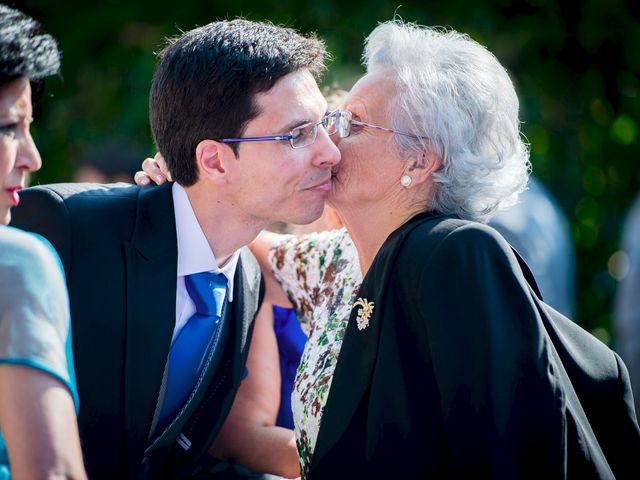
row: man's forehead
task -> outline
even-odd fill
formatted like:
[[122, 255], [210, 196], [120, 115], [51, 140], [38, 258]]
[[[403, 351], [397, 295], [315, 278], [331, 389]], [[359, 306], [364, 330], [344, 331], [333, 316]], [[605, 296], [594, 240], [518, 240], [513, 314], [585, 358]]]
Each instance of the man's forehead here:
[[325, 100], [324, 99], [313, 76], [306, 70], [299, 70], [288, 74], [279, 79], [268, 91], [259, 93], [256, 97], [264, 103], [275, 102], [282, 102], [284, 97], [288, 97], [295, 100], [295, 102], [304, 104], [316, 102]]
[[293, 128], [306, 122], [317, 121], [326, 112], [327, 103], [320, 91], [312, 75], [307, 70], [300, 70], [282, 77], [269, 91], [256, 94], [256, 103], [259, 108], [260, 113], [254, 120], [262, 119], [271, 122], [273, 127], [286, 127]]

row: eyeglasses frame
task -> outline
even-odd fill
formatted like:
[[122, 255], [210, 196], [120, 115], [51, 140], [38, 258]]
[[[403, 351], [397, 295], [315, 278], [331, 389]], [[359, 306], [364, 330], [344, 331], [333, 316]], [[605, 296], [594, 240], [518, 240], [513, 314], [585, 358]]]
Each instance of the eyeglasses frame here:
[[349, 137], [351, 133], [351, 126], [355, 125], [367, 127], [383, 131], [389, 132], [408, 137], [422, 139], [427, 139], [427, 137], [420, 136], [384, 127], [352, 119], [353, 112], [347, 111], [338, 110], [332, 113], [336, 115], [337, 122], [339, 122], [341, 118], [348, 118], [347, 124], [350, 125], [347, 133], [343, 135], [343, 129], [337, 127], [336, 131], [339, 133], [341, 139]]
[[[214, 140], [224, 143], [255, 142], [268, 141], [289, 141], [291, 148], [296, 149], [304, 148], [313, 144], [317, 137], [317, 132], [318, 126], [323, 124], [327, 119], [337, 114], [338, 110], [326, 113], [318, 122], [308, 122], [294, 128], [286, 135], [257, 136], [251, 137], [227, 138], [219, 138]], [[310, 126], [315, 127], [315, 132], [313, 135], [313, 139], [307, 144], [299, 146], [294, 146], [293, 140], [296, 138], [293, 134], [294, 131], [309, 127]]]

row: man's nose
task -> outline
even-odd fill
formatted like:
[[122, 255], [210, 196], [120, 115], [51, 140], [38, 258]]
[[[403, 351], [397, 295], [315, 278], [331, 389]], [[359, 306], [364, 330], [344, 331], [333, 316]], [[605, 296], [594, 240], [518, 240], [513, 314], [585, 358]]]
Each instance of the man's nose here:
[[339, 163], [340, 159], [340, 153], [333, 138], [340, 136], [336, 134], [331, 136], [327, 132], [323, 127], [318, 133], [316, 141], [312, 147], [316, 150], [314, 153], [313, 162], [315, 165], [322, 166], [333, 166]]

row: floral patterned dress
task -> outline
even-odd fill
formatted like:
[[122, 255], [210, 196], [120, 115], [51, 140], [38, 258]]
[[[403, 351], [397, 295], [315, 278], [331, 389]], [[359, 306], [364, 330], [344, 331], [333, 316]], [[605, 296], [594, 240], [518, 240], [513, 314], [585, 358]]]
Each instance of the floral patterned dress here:
[[292, 408], [297, 446], [303, 478], [308, 471], [316, 442], [323, 410], [326, 402], [352, 305], [362, 280], [356, 249], [345, 229], [313, 233], [303, 237], [285, 236], [283, 241], [270, 251], [269, 260], [275, 275], [292, 303], [308, 339], [299, 365], [292, 395]]

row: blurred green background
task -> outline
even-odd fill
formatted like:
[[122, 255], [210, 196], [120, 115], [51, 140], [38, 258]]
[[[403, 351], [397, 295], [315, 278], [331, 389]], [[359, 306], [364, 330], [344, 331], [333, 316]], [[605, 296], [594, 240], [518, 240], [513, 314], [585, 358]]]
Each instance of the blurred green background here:
[[559, 1], [547, 0], [504, 0], [427, 2], [411, 0], [399, 3], [382, 0], [309, 0], [126, 1], [30, 0], [9, 3], [36, 18], [58, 41], [63, 55], [62, 78], [47, 80], [45, 94], [37, 108], [34, 135], [46, 163], [33, 182], [45, 183], [70, 180], [80, 163], [109, 139], [125, 139], [136, 144], [144, 156], [154, 153], [147, 117], [147, 96], [157, 51], [165, 38], [217, 19], [241, 16], [256, 20], [269, 20], [324, 37], [333, 56], [324, 84], [348, 88], [363, 71], [359, 61], [364, 37], [380, 21], [391, 19], [396, 12], [407, 21], [450, 27], [467, 33], [490, 49], [510, 72], [521, 100], [523, 131], [531, 143], [531, 158], [535, 173], [556, 197], [571, 222], [577, 257], [577, 322], [611, 344], [612, 324], [612, 301], [620, 271], [619, 238], [623, 218], [640, 186], [638, 123], [640, 119], [640, 2], [616, 0]]

